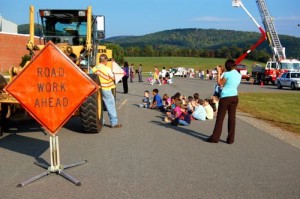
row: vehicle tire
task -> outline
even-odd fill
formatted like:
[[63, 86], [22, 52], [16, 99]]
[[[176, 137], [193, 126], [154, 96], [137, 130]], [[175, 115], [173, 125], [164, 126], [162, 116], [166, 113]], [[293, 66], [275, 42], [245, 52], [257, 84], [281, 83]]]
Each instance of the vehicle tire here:
[[282, 86], [280, 82], [278, 80], [277, 84], [277, 88], [280, 89], [282, 88]]
[[291, 90], [296, 90], [295, 83], [293, 81], [291, 84]]
[[[84, 132], [89, 133], [98, 133], [101, 131], [103, 124], [103, 112], [102, 95], [102, 91], [100, 87], [96, 92], [87, 98], [83, 103], [80, 108], [80, 114], [81, 122]], [[100, 85], [100, 81], [98, 76], [94, 74], [89, 74], [89, 77], [93, 80], [99, 85]]]

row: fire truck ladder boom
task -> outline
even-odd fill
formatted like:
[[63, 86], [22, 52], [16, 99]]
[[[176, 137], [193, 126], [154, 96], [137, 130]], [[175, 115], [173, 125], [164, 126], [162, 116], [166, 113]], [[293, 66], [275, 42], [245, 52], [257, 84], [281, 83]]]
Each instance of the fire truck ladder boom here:
[[266, 36], [266, 34], [262, 27], [261, 27], [255, 19], [251, 14], [245, 7], [241, 1], [242, 0], [232, 0], [232, 6], [235, 7], [241, 7], [247, 14], [252, 20], [258, 28], [260, 30], [261, 34], [261, 35], [260, 39], [245, 52], [235, 60], [235, 63], [238, 64], [244, 59], [245, 59], [247, 55], [253, 51], [263, 42], [267, 39]]
[[273, 52], [274, 58], [275, 59], [281, 60], [282, 59], [286, 59], [285, 50], [284, 46], [283, 48], [282, 46], [279, 38], [277, 33], [273, 22], [273, 18], [270, 16], [265, 0], [256, 0], [257, 5], [262, 19], [262, 22], [266, 30], [268, 40]]

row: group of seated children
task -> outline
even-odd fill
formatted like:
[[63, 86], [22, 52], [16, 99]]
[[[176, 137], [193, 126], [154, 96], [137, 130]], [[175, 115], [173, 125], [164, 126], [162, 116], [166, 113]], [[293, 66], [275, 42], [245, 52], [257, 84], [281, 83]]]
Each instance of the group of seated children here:
[[192, 120], [201, 120], [201, 121], [213, 119], [214, 115], [216, 115], [219, 100], [217, 96], [212, 96], [211, 99], [199, 99], [199, 94], [195, 92], [194, 96], [189, 96], [186, 100], [186, 97], [181, 95], [179, 92], [175, 93], [171, 98], [165, 93], [162, 98], [159, 93], [158, 89], [153, 89], [152, 93], [153, 97], [152, 103], [149, 97], [149, 91], [145, 91], [143, 100], [139, 107], [154, 109], [158, 109], [166, 114], [164, 121], [171, 124], [176, 126], [179, 125], [189, 126]]

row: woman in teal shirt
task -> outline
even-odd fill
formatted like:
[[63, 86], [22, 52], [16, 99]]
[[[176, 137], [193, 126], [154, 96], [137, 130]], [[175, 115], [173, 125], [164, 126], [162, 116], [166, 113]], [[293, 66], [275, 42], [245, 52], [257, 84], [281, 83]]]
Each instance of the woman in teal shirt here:
[[218, 143], [220, 136], [221, 136], [223, 123], [227, 110], [228, 112], [228, 134], [226, 142], [231, 145], [234, 141], [235, 134], [236, 112], [237, 107], [238, 103], [238, 93], [237, 89], [241, 81], [241, 75], [236, 69], [235, 71], [236, 65], [233, 59], [228, 59], [225, 63], [226, 71], [221, 79], [221, 68], [217, 66], [217, 81], [218, 85], [223, 87], [221, 92], [218, 111], [215, 125], [213, 133], [208, 139], [207, 141], [213, 143]]

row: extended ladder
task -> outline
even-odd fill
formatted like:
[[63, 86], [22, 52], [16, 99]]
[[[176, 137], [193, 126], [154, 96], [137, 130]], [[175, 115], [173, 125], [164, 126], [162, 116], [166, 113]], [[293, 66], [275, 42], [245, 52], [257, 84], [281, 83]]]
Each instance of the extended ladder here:
[[269, 41], [269, 43], [273, 51], [274, 59], [277, 60], [275, 59], [279, 60], [286, 59], [285, 50], [284, 46], [283, 48], [282, 46], [279, 38], [277, 33], [273, 22], [273, 18], [270, 16], [265, 0], [256, 0], [257, 5], [262, 19], [262, 22], [265, 28], [267, 33], [267, 37]]

